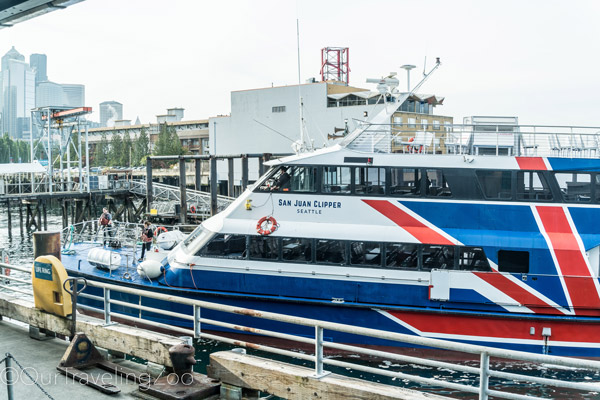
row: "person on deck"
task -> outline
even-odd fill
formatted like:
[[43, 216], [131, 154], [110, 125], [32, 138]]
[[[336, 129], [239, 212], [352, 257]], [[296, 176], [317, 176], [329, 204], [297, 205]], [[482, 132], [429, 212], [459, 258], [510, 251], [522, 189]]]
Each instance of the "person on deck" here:
[[103, 244], [106, 245], [107, 241], [107, 236], [109, 239], [113, 237], [113, 226], [112, 215], [111, 215], [106, 207], [103, 208], [103, 212], [101, 215], [99, 219], [99, 223], [104, 231], [103, 235], [104, 239]]
[[151, 223], [149, 221], [145, 221], [144, 224], [144, 228], [143, 228], [141, 237], [142, 243], [142, 251], [140, 259], [137, 261], [141, 262], [144, 260], [145, 252], [150, 250], [151, 244], [153, 239], [154, 233], [152, 229]]

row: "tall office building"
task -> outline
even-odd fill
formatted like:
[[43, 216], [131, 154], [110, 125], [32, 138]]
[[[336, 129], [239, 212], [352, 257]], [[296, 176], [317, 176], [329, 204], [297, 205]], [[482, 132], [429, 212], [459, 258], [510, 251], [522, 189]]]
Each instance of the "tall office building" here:
[[25, 59], [14, 47], [1, 58], [0, 101], [0, 109], [2, 113], [1, 133], [7, 133], [13, 138], [27, 138], [30, 134], [30, 110], [35, 107], [35, 71], [24, 61]]
[[102, 127], [112, 127], [115, 125], [115, 121], [123, 119], [123, 106], [121, 103], [114, 101], [106, 101], [101, 103], [100, 104], [100, 123]]
[[36, 107], [63, 106], [65, 106], [65, 94], [62, 85], [52, 82], [48, 81], [44, 81], [37, 84], [36, 89], [36, 94], [35, 103]]
[[65, 99], [65, 106], [76, 107], [80, 107], [85, 106], [85, 85], [77, 84], [61, 84], [64, 93]]
[[48, 80], [47, 71], [47, 56], [44, 54], [30, 54], [30, 67], [34, 69], [36, 73], [36, 84], [43, 82]]

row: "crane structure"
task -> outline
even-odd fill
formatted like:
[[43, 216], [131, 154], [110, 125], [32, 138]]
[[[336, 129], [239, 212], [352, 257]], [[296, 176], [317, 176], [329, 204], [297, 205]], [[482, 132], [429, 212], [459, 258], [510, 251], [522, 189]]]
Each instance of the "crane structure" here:
[[[48, 186], [48, 191], [73, 191], [75, 182], [72, 171], [73, 167], [76, 167], [80, 193], [84, 188], [84, 159], [86, 171], [85, 176], [88, 190], [89, 192], [89, 161], [88, 128], [85, 116], [93, 111], [91, 107], [76, 107], [78, 108], [55, 106], [49, 106], [36, 108], [31, 110], [32, 134], [30, 138], [31, 160], [36, 160], [47, 168]], [[81, 136], [82, 128], [85, 128], [85, 144]], [[54, 170], [58, 165], [59, 171]]]

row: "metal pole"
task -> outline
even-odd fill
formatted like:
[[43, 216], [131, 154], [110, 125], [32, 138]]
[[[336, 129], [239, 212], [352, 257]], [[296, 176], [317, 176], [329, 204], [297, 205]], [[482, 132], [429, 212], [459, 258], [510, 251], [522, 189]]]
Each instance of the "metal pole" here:
[[243, 155], [242, 158], [242, 172], [241, 177], [242, 175], [242, 180], [241, 185], [242, 183], [242, 191], [245, 191], [248, 185], [248, 159], [247, 155]]
[[47, 125], [48, 143], [48, 147], [47, 151], [49, 171], [49, 193], [52, 194], [53, 192], [53, 174], [52, 149], [52, 142], [50, 129], [50, 110], [51, 109], [47, 108]]
[[67, 171], [67, 190], [70, 191], [72, 190], [72, 185], [71, 164], [71, 158], [70, 160], [71, 152], [71, 146], [72, 142], [71, 139], [72, 129], [69, 133], [69, 137], [67, 139], [67, 159], [66, 163]]
[[179, 178], [180, 188], [180, 204], [181, 208], [180, 213], [180, 222], [184, 224], [187, 222], [187, 202], [186, 185], [186, 181], [185, 160], [180, 156], [179, 162], [180, 180]]
[[152, 161], [150, 157], [148, 157], [146, 161], [146, 185], [147, 191], [146, 195], [147, 199], [147, 212], [150, 212], [151, 208], [151, 204], [153, 200], [152, 176]]
[[83, 171], [82, 148], [81, 131], [79, 121], [79, 117], [77, 120], [77, 126], [78, 148], [78, 152], [79, 160], [78, 164], [79, 174], [79, 192], [82, 193], [83, 191]]
[[234, 193], [234, 159], [232, 158], [228, 158], [228, 196], [232, 197], [234, 196], [233, 191]]
[[321, 376], [323, 373], [323, 328], [319, 326], [315, 326], [315, 372], [316, 376]]
[[[34, 113], [32, 110], [31, 114], [30, 123], [30, 162], [33, 163], [34, 159], [33, 138], [33, 117]], [[30, 181], [31, 183], [31, 193], [35, 193], [35, 173], [32, 172]]]
[[480, 383], [479, 400], [488, 400], [489, 373], [489, 357], [486, 352], [482, 352], [480, 359]]
[[202, 190], [201, 189], [201, 160], [196, 158], [195, 163], [195, 189], [198, 191]]
[[5, 354], [6, 358], [5, 362], [6, 370], [7, 388], [8, 400], [14, 400], [13, 385], [14, 382], [11, 361], [11, 357], [12, 357], [9, 352]]
[[110, 310], [110, 289], [104, 288], [104, 316], [105, 324], [107, 325], [111, 323]]
[[87, 122], [86, 120], [85, 131], [85, 136], [86, 156], [86, 177], [87, 193], [90, 193], [90, 164], [89, 157], [88, 126]]
[[217, 159], [213, 156], [210, 161], [210, 183], [211, 205], [211, 215], [215, 215], [218, 213], [217, 196]]
[[196, 338], [200, 338], [201, 334], [201, 310], [200, 306], [194, 304], [193, 308], [194, 312], [194, 337]]

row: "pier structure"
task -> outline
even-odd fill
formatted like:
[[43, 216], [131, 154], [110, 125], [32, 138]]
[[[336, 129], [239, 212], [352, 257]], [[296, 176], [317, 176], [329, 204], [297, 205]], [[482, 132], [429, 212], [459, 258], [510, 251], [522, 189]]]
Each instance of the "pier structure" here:
[[[244, 191], [249, 185], [249, 172], [248, 161], [253, 158], [258, 160], [258, 177], [265, 173], [266, 167], [264, 163], [274, 158], [286, 156], [290, 154], [278, 154], [263, 153], [259, 154], [204, 155], [160, 156], [149, 156], [146, 160], [146, 170], [147, 212], [150, 213], [153, 207], [154, 197], [153, 166], [153, 162], [159, 161], [172, 162], [179, 162], [179, 210], [178, 214], [179, 222], [184, 223], [197, 214], [199, 206], [209, 206], [210, 215], [214, 215], [219, 212], [233, 199], [235, 192], [235, 173], [234, 160], [241, 159], [241, 169], [240, 190]], [[197, 192], [202, 186], [203, 164], [208, 162], [210, 203], [190, 204], [189, 200], [186, 173], [186, 162], [193, 162], [195, 173], [194, 185]], [[218, 177], [218, 160], [227, 161], [227, 186], [219, 194], [220, 188]], [[191, 210], [192, 204], [197, 211]]]

